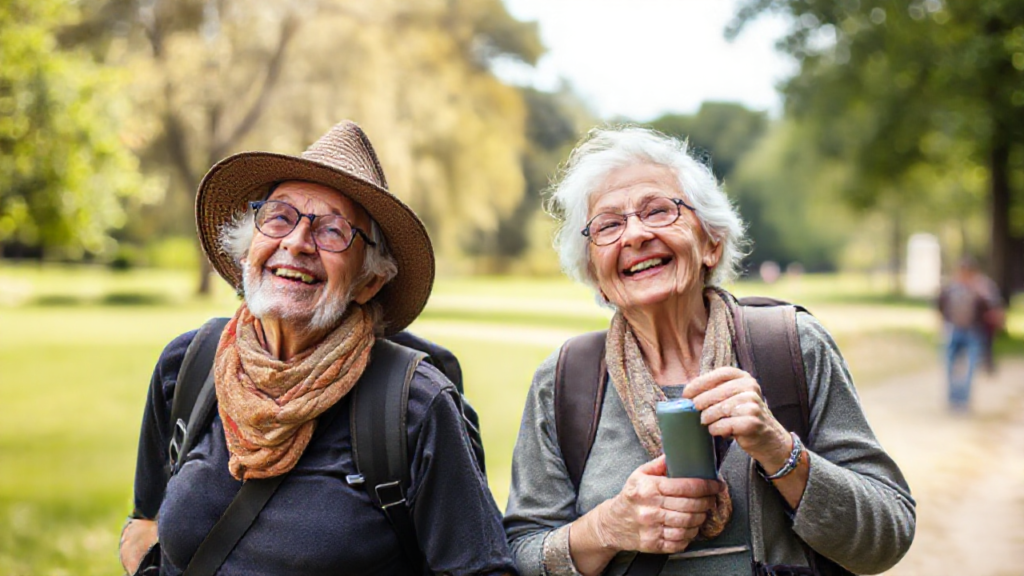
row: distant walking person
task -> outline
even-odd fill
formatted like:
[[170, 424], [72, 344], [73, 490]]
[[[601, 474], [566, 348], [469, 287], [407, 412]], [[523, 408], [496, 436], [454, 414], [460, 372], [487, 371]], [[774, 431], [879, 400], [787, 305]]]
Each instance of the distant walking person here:
[[[960, 411], [968, 409], [973, 373], [979, 362], [991, 354], [991, 337], [1002, 318], [1002, 305], [998, 290], [992, 280], [980, 272], [977, 263], [968, 256], [959, 262], [955, 277], [941, 290], [938, 305], [944, 321], [947, 338], [946, 355], [949, 388], [948, 397], [951, 409]], [[966, 366], [957, 366], [962, 355], [966, 358]]]

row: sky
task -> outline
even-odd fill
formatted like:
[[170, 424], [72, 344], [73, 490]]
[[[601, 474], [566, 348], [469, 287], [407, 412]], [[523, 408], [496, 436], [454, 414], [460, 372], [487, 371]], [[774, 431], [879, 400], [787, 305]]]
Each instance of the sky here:
[[778, 116], [782, 103], [774, 87], [796, 69], [790, 58], [776, 51], [773, 43], [787, 31], [787, 22], [781, 18], [763, 16], [748, 26], [734, 42], [726, 41], [722, 32], [736, 10], [739, 0], [504, 0], [509, 12], [519, 20], [538, 20], [543, 43], [549, 49], [536, 68], [509, 64], [498, 70], [508, 80], [546, 90], [556, 89], [564, 79], [603, 118], [624, 117], [644, 122], [665, 113], [694, 113], [705, 100], [735, 101]]

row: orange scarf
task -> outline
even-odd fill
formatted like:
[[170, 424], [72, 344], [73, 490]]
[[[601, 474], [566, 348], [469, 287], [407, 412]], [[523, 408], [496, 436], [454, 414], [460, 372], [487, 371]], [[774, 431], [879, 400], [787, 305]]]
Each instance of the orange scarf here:
[[243, 303], [222, 333], [214, 364], [215, 388], [229, 454], [229, 472], [237, 479], [267, 478], [287, 473], [294, 467], [312, 438], [317, 418], [352, 389], [366, 368], [375, 339], [369, 315], [359, 306], [353, 305], [340, 325], [315, 346], [288, 361], [281, 361], [271, 356], [259, 342], [254, 317]]

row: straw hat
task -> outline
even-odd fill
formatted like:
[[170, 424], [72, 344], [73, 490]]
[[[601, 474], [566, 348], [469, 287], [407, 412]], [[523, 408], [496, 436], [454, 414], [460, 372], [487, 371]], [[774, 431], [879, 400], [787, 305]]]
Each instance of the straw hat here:
[[239, 263], [221, 249], [218, 232], [235, 214], [248, 210], [248, 201], [265, 199], [272, 183], [291, 180], [307, 181], [334, 188], [363, 207], [380, 227], [390, 252], [397, 262], [398, 273], [374, 298], [382, 307], [388, 336], [408, 326], [421, 312], [430, 294], [435, 272], [435, 264], [432, 246], [423, 224], [411, 209], [388, 191], [386, 179], [367, 135], [352, 121], [342, 121], [307, 149], [300, 157], [264, 152], [244, 152], [228, 157], [212, 167], [200, 184], [196, 202], [196, 216], [198, 233], [204, 251], [217, 272], [240, 293], [242, 285], [242, 271]]

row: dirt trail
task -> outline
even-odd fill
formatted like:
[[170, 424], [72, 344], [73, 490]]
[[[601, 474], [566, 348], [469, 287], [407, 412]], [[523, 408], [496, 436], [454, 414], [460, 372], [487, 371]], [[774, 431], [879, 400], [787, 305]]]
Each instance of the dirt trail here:
[[902, 562], [886, 574], [899, 575], [967, 574], [973, 576], [1024, 575], [1024, 360], [1008, 360], [1001, 363], [995, 375], [978, 374], [975, 381], [970, 414], [950, 414], [945, 405], [945, 376], [940, 367], [911, 376], [893, 378], [859, 391], [867, 414], [882, 444], [901, 466], [917, 502], [917, 531], [914, 544]]

